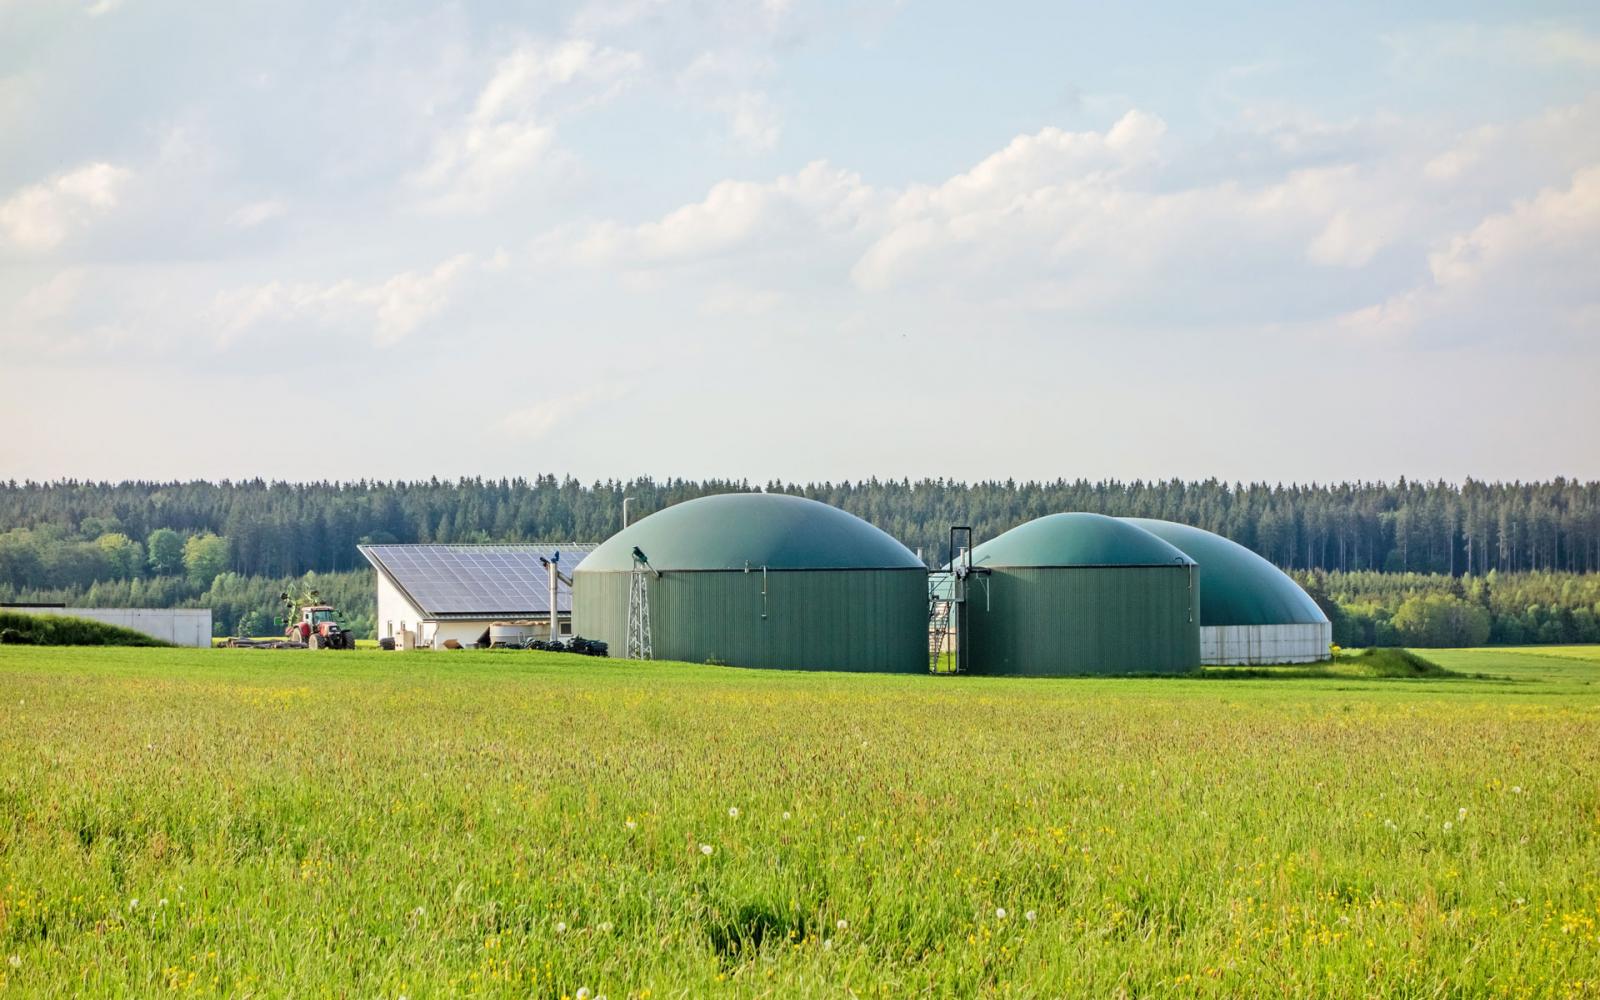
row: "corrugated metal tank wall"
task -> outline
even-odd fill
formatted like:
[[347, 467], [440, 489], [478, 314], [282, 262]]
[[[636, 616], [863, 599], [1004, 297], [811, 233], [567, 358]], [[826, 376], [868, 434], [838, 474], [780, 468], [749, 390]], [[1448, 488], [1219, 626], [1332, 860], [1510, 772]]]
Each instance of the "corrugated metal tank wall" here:
[[1036, 675], [1156, 673], [1184, 673], [1200, 666], [1199, 581], [1191, 566], [999, 567], [969, 580], [965, 608], [965, 654], [970, 672], [995, 675]]
[[[748, 572], [715, 570], [669, 571], [648, 578], [655, 659], [719, 663], [749, 667], [878, 672], [926, 672], [927, 597], [925, 572], [913, 569], [773, 570]], [[575, 631], [608, 642], [613, 656], [625, 656], [630, 573], [620, 572], [578, 572], [573, 579]]]

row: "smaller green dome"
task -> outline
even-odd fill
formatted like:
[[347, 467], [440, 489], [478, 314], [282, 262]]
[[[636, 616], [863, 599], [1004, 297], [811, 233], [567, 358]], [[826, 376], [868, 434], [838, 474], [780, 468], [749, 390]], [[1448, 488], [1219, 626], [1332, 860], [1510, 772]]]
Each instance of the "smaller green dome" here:
[[1307, 593], [1283, 571], [1253, 551], [1222, 536], [1190, 525], [1154, 519], [1124, 518], [1126, 522], [1137, 526], [1171, 543], [1196, 560], [1200, 568], [1201, 626], [1228, 626], [1326, 623], [1328, 619]]
[[864, 520], [828, 504], [786, 494], [736, 493], [702, 497], [674, 505], [636, 521], [597, 547], [577, 567], [575, 572], [616, 572], [633, 570], [633, 549], [639, 548], [657, 571], [775, 569], [926, 569], [922, 562], [900, 542]]
[[1027, 522], [975, 547], [971, 556], [974, 567], [1055, 567], [1193, 565], [1194, 561], [1177, 548], [1144, 530], [1118, 519], [1096, 513], [1076, 512], [1049, 515]]

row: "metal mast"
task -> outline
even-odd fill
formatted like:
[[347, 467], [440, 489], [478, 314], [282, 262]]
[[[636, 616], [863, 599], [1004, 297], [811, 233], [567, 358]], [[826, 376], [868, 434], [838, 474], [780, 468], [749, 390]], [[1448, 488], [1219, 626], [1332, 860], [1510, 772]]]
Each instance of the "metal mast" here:
[[629, 659], [652, 660], [653, 656], [647, 574], [654, 573], [643, 553], [636, 546], [633, 551], [633, 569], [631, 574], [628, 610], [627, 637], [625, 656]]

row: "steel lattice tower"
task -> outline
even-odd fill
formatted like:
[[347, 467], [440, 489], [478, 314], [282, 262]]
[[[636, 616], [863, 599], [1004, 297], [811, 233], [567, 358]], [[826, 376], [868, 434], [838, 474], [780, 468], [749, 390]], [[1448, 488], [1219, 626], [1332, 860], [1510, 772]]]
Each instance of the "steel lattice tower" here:
[[626, 659], [653, 660], [650, 611], [647, 578], [648, 571], [644, 563], [635, 560], [631, 576], [627, 626]]

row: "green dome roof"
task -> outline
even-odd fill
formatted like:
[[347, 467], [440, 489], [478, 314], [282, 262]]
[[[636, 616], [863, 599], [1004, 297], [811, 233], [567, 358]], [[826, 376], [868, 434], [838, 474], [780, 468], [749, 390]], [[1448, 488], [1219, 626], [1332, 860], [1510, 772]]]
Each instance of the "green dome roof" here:
[[632, 550], [639, 547], [657, 571], [691, 570], [800, 569], [925, 569], [923, 563], [900, 542], [858, 517], [824, 503], [784, 494], [738, 493], [704, 497], [673, 505], [639, 520], [601, 544], [578, 565], [576, 572], [630, 571], [633, 567]]
[[1180, 550], [1140, 528], [1115, 518], [1093, 513], [1060, 513], [1039, 518], [1016, 527], [974, 548], [972, 558], [973, 566], [1010, 567], [1123, 566], [1192, 565], [1193, 561]]
[[1124, 522], [1135, 525], [1167, 541], [1195, 559], [1200, 568], [1201, 626], [1218, 626], [1326, 623], [1327, 618], [1307, 593], [1286, 574], [1253, 551], [1219, 535], [1191, 526], [1157, 519], [1125, 518]]

